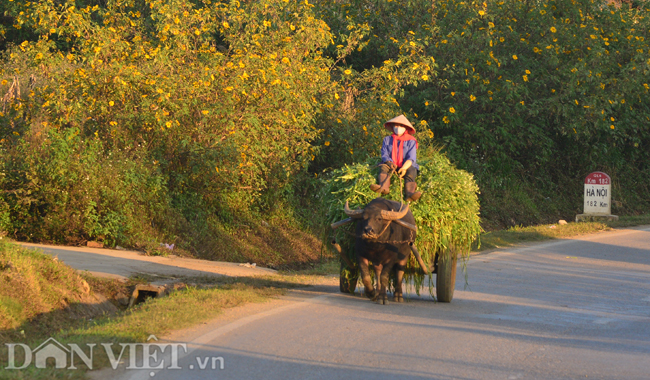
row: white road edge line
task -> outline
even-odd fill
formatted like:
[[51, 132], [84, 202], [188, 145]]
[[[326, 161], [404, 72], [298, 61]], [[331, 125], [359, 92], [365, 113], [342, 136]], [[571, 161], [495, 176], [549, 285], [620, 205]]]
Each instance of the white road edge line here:
[[[187, 343], [187, 352], [179, 351], [178, 360], [188, 356], [193, 352], [215, 339], [221, 336], [244, 326], [252, 322], [277, 314], [323, 300], [330, 297], [338, 296], [338, 294], [326, 294], [306, 299], [303, 301], [297, 302], [270, 310], [239, 319], [202, 335]], [[137, 370], [126, 378], [129, 380], [139, 380], [150, 379], [157, 373], [165, 369], [154, 370]], [[169, 360], [171, 353], [165, 352], [164, 356], [160, 361], [163, 363]]]

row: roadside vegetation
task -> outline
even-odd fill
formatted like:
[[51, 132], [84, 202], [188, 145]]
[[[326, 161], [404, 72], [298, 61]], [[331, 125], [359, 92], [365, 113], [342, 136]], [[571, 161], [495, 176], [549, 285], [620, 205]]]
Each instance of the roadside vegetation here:
[[[76, 271], [48, 255], [21, 247], [4, 239], [0, 243], [0, 364], [4, 369], [7, 365], [7, 343], [20, 342], [35, 347], [51, 336], [63, 344], [112, 343], [143, 342], [152, 334], [161, 336], [166, 333], [212, 319], [225, 309], [253, 302], [264, 302], [270, 298], [284, 294], [285, 290], [310, 283], [305, 277], [287, 276], [268, 278], [239, 278], [211, 277], [174, 279], [188, 284], [162, 298], [152, 298], [127, 309], [115, 299], [116, 295], [130, 290], [138, 283], [146, 282], [148, 278], [135, 278], [125, 282], [96, 278]], [[79, 370], [36, 369], [33, 365], [23, 370], [4, 370], [0, 372], [0, 379], [85, 379], [86, 375], [82, 364]], [[98, 350], [93, 361], [95, 368], [107, 367], [110, 363], [102, 350]], [[23, 363], [22, 352], [17, 349], [16, 363]]]
[[576, 236], [612, 230], [614, 228], [620, 228], [643, 225], [650, 225], [650, 214], [633, 216], [622, 216], [618, 221], [598, 222], [587, 222], [560, 224], [559, 223], [530, 226], [515, 226], [507, 229], [491, 231], [482, 233], [479, 240], [473, 246], [473, 252], [477, 252], [497, 248], [502, 248], [514, 246], [520, 244], [555, 239], [571, 238]]
[[[80, 245], [90, 240], [144, 250], [172, 242], [190, 255], [203, 258], [256, 263], [277, 268], [306, 268], [321, 257], [319, 238], [325, 219], [319, 194], [329, 171], [366, 161], [377, 154], [385, 120], [403, 112], [416, 126], [421, 149], [440, 147], [453, 165], [471, 174], [478, 185], [482, 228], [489, 230], [569, 220], [582, 211], [582, 180], [590, 171], [603, 170], [613, 178], [614, 214], [637, 215], [648, 211], [650, 186], [649, 71], [648, 62], [650, 20], [642, 3], [606, 5], [594, 0], [554, 0], [545, 2], [459, 1], [347, 1], [288, 2], [275, 0], [249, 2], [200, 0], [32, 1], [0, 2], [0, 229], [14, 239]], [[436, 196], [430, 190], [421, 198]]]
[[[7, 331], [17, 331], [22, 337], [29, 337], [30, 331], [25, 332], [20, 326], [38, 318], [44, 326], [44, 330], [37, 332], [50, 331], [59, 327], [59, 323], [65, 325], [67, 319], [83, 317], [86, 312], [110, 310], [114, 308], [104, 308], [102, 304], [104, 300], [95, 296], [91, 291], [89, 284], [74, 270], [48, 255], [24, 248], [3, 239], [0, 242], [0, 339], [5, 340]], [[69, 312], [58, 315], [57, 311], [69, 308]], [[88, 308], [75, 308], [81, 304], [86, 304]]]
[[[96, 278], [87, 274], [79, 273], [53, 258], [34, 250], [23, 248], [3, 238], [0, 243], [0, 320], [3, 324], [0, 329], [0, 365], [6, 367], [7, 349], [4, 343], [22, 342], [34, 347], [51, 336], [64, 344], [111, 343], [145, 342], [149, 335], [162, 336], [166, 333], [212, 319], [225, 309], [253, 302], [262, 302], [285, 293], [289, 289], [322, 282], [321, 276], [338, 277], [340, 266], [338, 259], [325, 256], [319, 261], [308, 265], [307, 269], [286, 271], [278, 276], [258, 278], [192, 277], [173, 279], [186, 285], [162, 298], [152, 298], [127, 310], [117, 299], [122, 294], [128, 294], [135, 285], [153, 280], [145, 276], [134, 277], [126, 282]], [[481, 233], [481, 250], [555, 238], [564, 238], [637, 224], [650, 224], [650, 214], [633, 217], [622, 217], [620, 221], [605, 223], [576, 223], [515, 227], [505, 230]], [[23, 370], [2, 371], [2, 379], [32, 379], [87, 378], [81, 364], [78, 371], [28, 368]], [[94, 359], [95, 369], [110, 365], [108, 359], [100, 349]], [[19, 349], [16, 363], [22, 363]], [[338, 283], [334, 277], [332, 286]]]

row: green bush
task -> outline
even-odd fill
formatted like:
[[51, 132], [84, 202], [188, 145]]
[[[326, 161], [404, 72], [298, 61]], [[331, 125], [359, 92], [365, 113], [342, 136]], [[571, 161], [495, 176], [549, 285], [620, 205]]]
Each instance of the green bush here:
[[[420, 166], [420, 174], [417, 179], [418, 187], [423, 193], [419, 201], [411, 203], [411, 209], [418, 227], [418, 231], [415, 244], [418, 248], [425, 263], [429, 265], [433, 263], [436, 255], [459, 252], [464, 259], [468, 258], [471, 245], [480, 233], [479, 218], [478, 188], [471, 174], [457, 168], [449, 162], [446, 156], [434, 148], [420, 149], [418, 156], [418, 162]], [[328, 225], [347, 217], [343, 211], [345, 203], [349, 202], [351, 208], [363, 207], [378, 195], [368, 188], [376, 180], [378, 157], [373, 157], [362, 163], [348, 165], [329, 173], [321, 178], [321, 190], [318, 196], [321, 214], [326, 216], [323, 222], [324, 244], [329, 244], [331, 237], [335, 237], [351, 260], [356, 263], [352, 233], [354, 229], [354, 223], [341, 227], [333, 233]], [[412, 255], [408, 267], [415, 274], [404, 276], [407, 282], [413, 277], [417, 293], [419, 292], [424, 278], [414, 257]], [[403, 199], [399, 181], [393, 177], [390, 193], [385, 198], [399, 201]], [[433, 282], [429, 282], [429, 288], [433, 287]]]
[[[582, 177], [598, 169], [612, 175], [614, 195], [621, 213], [636, 213], [648, 208], [650, 165], [648, 117], [648, 19], [643, 9], [607, 6], [593, 0], [554, 0], [546, 2], [460, 1], [345, 1], [291, 2], [272, 0], [252, 2], [199, 0], [33, 1], [0, 2], [0, 97], [0, 187], [0, 227], [19, 238], [70, 242], [99, 237], [112, 244], [135, 245], [163, 238], [180, 242], [195, 252], [211, 257], [233, 245], [230, 237], [245, 246], [250, 226], [282, 211], [291, 225], [310, 205], [303, 200], [324, 170], [367, 160], [379, 148], [384, 121], [404, 112], [416, 127], [422, 148], [445, 142], [445, 153], [455, 165], [473, 174], [482, 189], [481, 199], [486, 226], [530, 224], [560, 217], [566, 219], [581, 211]], [[215, 256], [241, 259], [259, 254], [242, 255], [240, 248]], [[80, 179], [90, 175], [84, 185], [74, 184], [61, 173]], [[88, 169], [84, 165], [100, 165], [108, 170]]]
[[[513, 219], [527, 224], [544, 220], [543, 215], [570, 217], [582, 210], [581, 181], [589, 172], [600, 170], [609, 173], [620, 186], [616, 196], [628, 205], [628, 213], [646, 209], [650, 204], [640, 196], [650, 189], [647, 179], [650, 172], [649, 88], [650, 69], [648, 60], [650, 20], [644, 9], [634, 9], [625, 4], [619, 8], [590, 0], [554, 0], [546, 2], [504, 2], [499, 0], [472, 2], [451, 0], [435, 4], [436, 36], [426, 50], [440, 65], [438, 80], [407, 92], [404, 103], [428, 121], [439, 138], [445, 141], [451, 160], [475, 174], [484, 194], [484, 202], [502, 210], [497, 213], [486, 213], [489, 219]], [[502, 209], [505, 200], [510, 209], [523, 215], [517, 215]]]
[[2, 171], [6, 173], [3, 198], [8, 207], [12, 222], [12, 235], [26, 240], [65, 243], [79, 243], [85, 240], [100, 240], [112, 246], [118, 243], [134, 246], [153, 235], [153, 225], [163, 220], [168, 201], [166, 184], [158, 166], [151, 162], [146, 164], [146, 157], [141, 157], [118, 150], [106, 151], [103, 144], [98, 138], [82, 140], [77, 129], [72, 128], [64, 130], [48, 130], [45, 135], [16, 141], [15, 145], [1, 152]]
[[[374, 109], [375, 123], [362, 122], [332, 129], [337, 148], [322, 148], [332, 156], [360, 160], [349, 152], [368, 154], [377, 143], [377, 138], [360, 150], [358, 140], [366, 124], [371, 137], [377, 136], [385, 113], [406, 113], [411, 120], [423, 120], [422, 135], [436, 134], [453, 163], [474, 174], [482, 189], [481, 198], [487, 226], [529, 224], [572, 217], [581, 211], [582, 180], [590, 171], [603, 170], [613, 177], [616, 198], [624, 204], [618, 211], [625, 213], [640, 213], [650, 205], [643, 195], [650, 191], [650, 158], [647, 147], [650, 143], [647, 94], [650, 82], [647, 55], [649, 48], [647, 8], [623, 4], [620, 8], [591, 0], [556, 0], [545, 2], [522, 2], [445, 0], [441, 2], [381, 2], [356, 0], [345, 3], [324, 1], [320, 13], [336, 35], [347, 35], [350, 24], [367, 26], [363, 49], [353, 52], [345, 59], [352, 69], [363, 73], [389, 69], [389, 63], [415, 45], [421, 47], [411, 60], [436, 63], [430, 79], [408, 84], [419, 77], [412, 75], [386, 93], [395, 97], [392, 106]], [[362, 111], [366, 103], [352, 102]], [[363, 100], [366, 92], [361, 91], [356, 99]]]
[[71, 242], [100, 237], [110, 244], [135, 245], [163, 236], [181, 235], [188, 245], [197, 244], [195, 230], [214, 237], [238, 227], [263, 211], [272, 213], [290, 193], [293, 177], [304, 169], [315, 153], [310, 143], [319, 132], [313, 124], [334, 85], [327, 70], [332, 62], [321, 54], [332, 37], [326, 24], [314, 16], [311, 4], [272, 0], [248, 3], [175, 0], [158, 1], [2, 2], [0, 12], [5, 14], [1, 33], [5, 50], [0, 69], [0, 92], [7, 95], [0, 104], [0, 154], [4, 168], [3, 199], [10, 207], [12, 233], [23, 239]]

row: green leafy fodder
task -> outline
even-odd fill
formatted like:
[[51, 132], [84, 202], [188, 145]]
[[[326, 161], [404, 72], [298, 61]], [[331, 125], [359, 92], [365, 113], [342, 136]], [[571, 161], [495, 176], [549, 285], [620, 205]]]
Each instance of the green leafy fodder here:
[[[418, 229], [417, 237], [415, 243], [425, 263], [431, 266], [434, 262], [435, 256], [459, 252], [463, 258], [467, 258], [472, 244], [481, 231], [479, 220], [478, 188], [471, 174], [455, 168], [439, 150], [431, 148], [423, 148], [419, 153], [420, 174], [417, 179], [418, 187], [423, 193], [419, 201], [410, 204]], [[347, 218], [343, 210], [347, 200], [351, 208], [363, 207], [378, 195], [368, 188], [376, 179], [377, 170], [376, 166], [377, 158], [371, 158], [365, 162], [345, 166], [329, 173], [321, 179], [322, 189], [319, 196], [324, 225], [323, 241], [328, 245], [333, 237], [338, 241], [346, 255], [354, 262], [356, 258], [354, 251], [354, 238], [350, 235], [354, 230], [354, 224], [344, 225], [331, 234], [329, 224]], [[406, 282], [413, 278], [416, 292], [422, 287], [424, 278], [414, 257], [412, 255], [407, 268]], [[393, 175], [390, 193], [385, 198], [399, 201], [403, 199], [399, 181]], [[430, 290], [433, 283], [429, 281]]]

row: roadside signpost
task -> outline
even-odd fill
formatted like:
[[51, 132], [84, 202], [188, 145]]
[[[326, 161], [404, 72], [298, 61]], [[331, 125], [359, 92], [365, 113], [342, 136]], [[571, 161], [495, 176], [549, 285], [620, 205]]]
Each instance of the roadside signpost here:
[[584, 214], [578, 214], [576, 217], [576, 222], [580, 221], [599, 220], [618, 220], [618, 216], [611, 214], [611, 178], [606, 173], [600, 172], [592, 172], [584, 179]]

